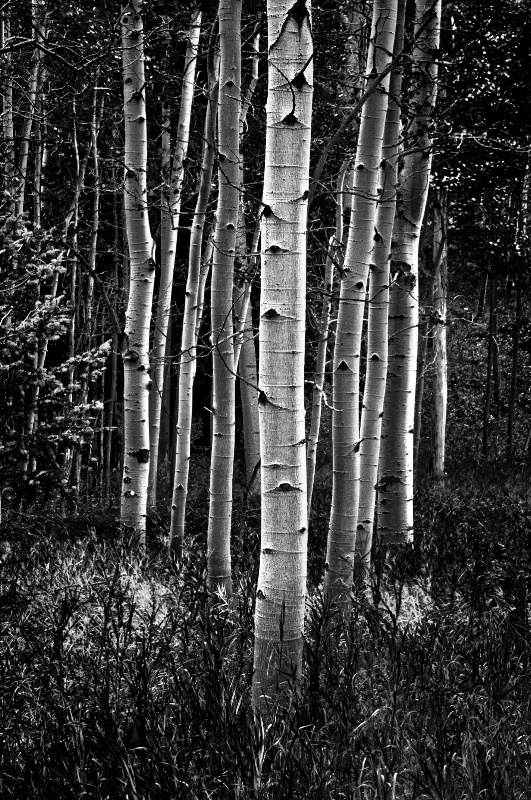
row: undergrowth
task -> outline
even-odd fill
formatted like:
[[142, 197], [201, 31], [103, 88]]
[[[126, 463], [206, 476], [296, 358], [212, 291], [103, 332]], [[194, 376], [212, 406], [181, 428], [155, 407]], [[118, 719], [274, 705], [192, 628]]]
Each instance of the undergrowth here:
[[290, 708], [279, 708], [266, 731], [251, 712], [252, 636], [258, 535], [256, 510], [247, 507], [235, 522], [236, 592], [231, 602], [209, 597], [204, 588], [204, 521], [197, 510], [190, 547], [179, 572], [168, 564], [157, 518], [152, 523], [149, 551], [144, 558], [133, 557], [117, 543], [112, 522], [103, 515], [74, 520], [7, 515], [2, 527], [0, 552], [0, 797], [11, 798], [332, 798], [355, 800], [450, 800], [531, 797], [531, 692], [528, 596], [531, 554], [530, 510], [523, 501], [477, 493], [473, 498], [457, 492], [419, 497], [415, 547], [376, 558], [372, 592], [355, 591], [350, 621], [340, 623], [325, 606], [314, 580], [308, 602], [304, 673]]

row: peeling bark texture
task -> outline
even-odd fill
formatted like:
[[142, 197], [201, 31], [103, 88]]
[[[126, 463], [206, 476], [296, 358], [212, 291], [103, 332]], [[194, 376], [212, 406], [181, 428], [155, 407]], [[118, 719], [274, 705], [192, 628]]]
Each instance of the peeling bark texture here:
[[393, 280], [390, 291], [388, 380], [384, 408], [379, 474], [378, 520], [377, 531], [383, 544], [406, 543], [413, 539], [413, 480], [415, 391], [417, 364], [419, 307], [418, 288], [418, 264], [420, 232], [429, 188], [432, 154], [432, 119], [436, 101], [438, 68], [436, 57], [439, 45], [441, 10], [441, 0], [417, 0], [415, 21], [417, 30], [428, 17], [429, 23], [418, 40], [412, 55], [413, 67], [418, 79], [412, 102], [412, 120], [404, 132], [404, 155], [398, 192], [397, 215], [393, 237], [391, 269]]
[[442, 488], [444, 483], [445, 469], [445, 440], [447, 409], [447, 302], [448, 297], [447, 284], [447, 254], [448, 208], [447, 189], [441, 188], [436, 191], [434, 200], [433, 263], [434, 274], [433, 283], [433, 304], [434, 324], [433, 340], [434, 356], [432, 430], [433, 450], [432, 448], [433, 478]]
[[134, 455], [140, 451], [149, 452], [149, 393], [151, 384], [149, 358], [149, 338], [152, 300], [155, 271], [154, 248], [148, 221], [146, 168], [147, 160], [147, 138], [144, 65], [142, 6], [141, 0], [131, 0], [122, 9], [122, 47], [124, 94], [125, 147], [124, 205], [130, 262], [129, 296], [122, 349], [124, 369], [124, 440], [123, 485], [121, 496], [121, 524], [131, 532], [133, 542], [140, 546], [145, 546], [145, 538], [149, 460], [140, 460]]
[[[368, 307], [367, 356], [365, 384], [361, 421], [360, 470], [360, 491], [355, 554], [355, 572], [360, 579], [365, 578], [369, 570], [376, 505], [376, 492], [382, 421], [387, 374], [388, 342], [389, 271], [392, 236], [396, 205], [396, 191], [398, 175], [398, 145], [400, 133], [400, 110], [399, 99], [401, 94], [402, 70], [394, 70], [391, 74], [389, 89], [389, 101], [384, 132], [380, 173], [380, 200], [377, 207]], [[398, 0], [397, 22], [393, 56], [397, 56], [402, 50], [404, 37], [405, 0]]]
[[211, 591], [222, 590], [227, 598], [232, 591], [230, 543], [232, 512], [232, 488], [235, 436], [235, 381], [233, 327], [233, 298], [232, 293], [238, 224], [241, 175], [239, 161], [239, 122], [241, 106], [241, 0], [220, 0], [219, 10], [220, 54], [220, 70], [218, 111], [219, 143], [218, 194], [211, 283], [211, 330], [213, 369], [213, 427], [210, 476], [210, 496], [207, 541], [207, 584]]
[[259, 403], [261, 464], [262, 518], [260, 565], [256, 598], [253, 703], [255, 712], [266, 716], [271, 702], [285, 697], [301, 669], [306, 588], [307, 518], [304, 399], [304, 349], [306, 282], [306, 232], [313, 83], [310, 3], [287, 0], [268, 0], [268, 83], [266, 147], [261, 248], [262, 252], [262, 283], [260, 313]]
[[166, 347], [170, 317], [171, 299], [181, 206], [181, 191], [184, 174], [184, 162], [187, 156], [190, 128], [190, 121], [194, 89], [198, 46], [201, 24], [201, 13], [195, 10], [190, 27], [184, 67], [176, 142], [171, 163], [170, 103], [165, 99], [162, 139], [162, 163], [163, 181], [161, 223], [161, 268], [156, 317], [151, 358], [153, 387], [150, 393], [150, 446], [149, 505], [155, 505], [157, 498], [157, 476], [159, 457], [159, 438], [164, 380]]
[[[169, 543], [171, 556], [178, 559], [182, 556], [188, 487], [192, 416], [192, 397], [196, 360], [196, 348], [203, 303], [204, 282], [200, 283], [202, 274], [205, 280], [210, 259], [205, 259], [201, 270], [201, 251], [208, 201], [210, 193], [215, 152], [215, 125], [219, 86], [215, 67], [212, 62], [209, 71], [210, 90], [207, 108], [199, 190], [192, 222], [181, 344], [175, 438], [175, 459]], [[211, 42], [211, 55], [213, 47]]]
[[[325, 596], [347, 612], [349, 607], [352, 582], [359, 495], [359, 389], [361, 342], [365, 302], [370, 265], [373, 257], [374, 229], [383, 138], [388, 98], [389, 75], [385, 77], [380, 89], [369, 97], [362, 111], [354, 174], [354, 190], [348, 239], [342, 274], [333, 369], [333, 402], [332, 425], [333, 447], [333, 479], [332, 504], [327, 549], [324, 585]], [[397, 0], [374, 0], [370, 47], [367, 64], [367, 85], [385, 70], [391, 62], [396, 24]]]

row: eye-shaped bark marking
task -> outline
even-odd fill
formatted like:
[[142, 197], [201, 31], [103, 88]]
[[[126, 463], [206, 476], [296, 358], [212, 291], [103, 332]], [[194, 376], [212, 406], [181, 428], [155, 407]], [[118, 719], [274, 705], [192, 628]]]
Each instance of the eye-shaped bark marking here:
[[262, 316], [262, 318], [270, 320], [273, 319], [278, 318], [281, 316], [277, 310], [271, 308], [266, 311]]

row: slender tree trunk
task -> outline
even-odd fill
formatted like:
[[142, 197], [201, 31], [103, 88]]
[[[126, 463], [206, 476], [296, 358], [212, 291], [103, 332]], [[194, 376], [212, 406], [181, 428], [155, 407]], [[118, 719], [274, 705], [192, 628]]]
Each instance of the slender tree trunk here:
[[[91, 149], [93, 161], [92, 168], [93, 186], [92, 215], [88, 256], [88, 264], [91, 270], [95, 272], [97, 261], [97, 248], [99, 225], [100, 197], [100, 167], [98, 147], [98, 134], [104, 108], [105, 95], [101, 94], [99, 113], [98, 112], [98, 91], [95, 84], [93, 95], [93, 112], [91, 126]], [[89, 273], [85, 278], [85, 283], [82, 304], [83, 310], [84, 334], [83, 338], [86, 352], [90, 352], [93, 332], [93, 310], [94, 278]], [[80, 492], [80, 482], [84, 442], [82, 441], [75, 449], [74, 454], [72, 476], [72, 486], [75, 498]], [[78, 377], [80, 386], [78, 404], [85, 407], [88, 401], [90, 364], [85, 361]]]
[[405, 132], [405, 149], [399, 191], [393, 243], [391, 267], [393, 278], [390, 291], [388, 379], [384, 409], [379, 471], [378, 532], [384, 544], [403, 543], [411, 541], [413, 534], [413, 468], [415, 397], [418, 339], [418, 267], [420, 232], [423, 219], [430, 179], [432, 152], [431, 128], [437, 89], [437, 55], [439, 43], [441, 7], [440, 0], [416, 0], [416, 29], [429, 20], [413, 51], [413, 67], [418, 79], [413, 99], [414, 118]]
[[[6, 193], [6, 204], [11, 213], [14, 211], [14, 196], [16, 183], [15, 174], [15, 152], [13, 106], [13, 82], [11, 53], [8, 51], [3, 54], [2, 104], [3, 164], [3, 187]], [[1, 48], [6, 47], [10, 41], [10, 3], [6, 3], [2, 9], [0, 19]]]
[[433, 479], [443, 487], [445, 472], [445, 443], [447, 408], [447, 300], [448, 294], [447, 279], [447, 254], [448, 208], [447, 189], [437, 189], [434, 202], [433, 263], [434, 274], [433, 285], [433, 298], [434, 332], [433, 336], [434, 354], [432, 430], [433, 434]]
[[257, 254], [260, 231], [260, 223], [258, 219], [254, 231], [250, 257], [246, 254], [245, 218], [240, 201], [240, 218], [239, 235], [240, 242], [238, 246], [242, 257], [243, 282], [241, 286], [234, 285], [234, 310], [235, 326], [237, 334], [234, 338], [234, 365], [239, 375], [239, 382], [242, 411], [246, 478], [246, 493], [253, 495], [259, 491], [258, 468], [260, 460], [260, 444], [256, 356], [255, 339], [250, 299], [252, 284], [251, 270], [256, 270]]
[[[359, 99], [365, 80], [370, 34], [369, 17], [367, 13], [367, 3], [356, 3], [354, 8], [347, 9], [342, 15], [342, 23], [346, 38], [344, 47], [346, 58], [343, 70], [344, 76], [339, 97], [341, 104], [348, 108]], [[349, 160], [347, 171], [344, 182], [344, 186], [347, 191], [344, 197], [344, 204], [345, 210], [350, 210], [352, 206], [352, 192], [354, 184], [354, 165], [352, 156]], [[359, 130], [359, 126], [356, 120], [350, 129], [347, 141], [347, 146], [351, 153], [355, 150]]]
[[338, 258], [341, 254], [341, 241], [338, 237], [339, 230], [336, 224], [336, 233], [330, 237], [328, 252], [326, 258], [323, 284], [321, 316], [319, 321], [317, 354], [313, 381], [311, 415], [310, 425], [307, 438], [307, 451], [306, 455], [307, 469], [307, 489], [308, 519], [310, 519], [314, 484], [317, 452], [319, 438], [326, 371], [327, 350], [332, 301], [332, 292], [334, 267], [338, 262]]
[[[413, 444], [414, 489], [418, 487], [418, 468], [422, 435], [423, 410], [426, 381], [426, 376], [428, 368], [428, 349], [430, 337], [431, 314], [425, 314], [423, 319], [419, 318], [419, 341], [417, 363], [417, 377], [415, 389], [415, 402]], [[422, 309], [422, 301], [420, 305]]]
[[39, 91], [36, 100], [35, 122], [34, 149], [34, 165], [33, 188], [33, 221], [35, 230], [41, 228], [41, 221], [42, 203], [41, 199], [42, 177], [43, 157], [42, 134], [42, 122], [44, 103], [42, 91]]
[[161, 268], [156, 317], [151, 358], [151, 373], [153, 385], [150, 395], [150, 455], [149, 492], [148, 503], [155, 506], [157, 499], [157, 475], [159, 459], [160, 426], [165, 364], [166, 347], [170, 317], [172, 287], [180, 216], [182, 183], [184, 174], [184, 164], [188, 148], [192, 104], [194, 92], [197, 54], [201, 23], [201, 13], [195, 10], [189, 32], [182, 86], [176, 144], [172, 164], [170, 157], [170, 124], [169, 113], [164, 117], [162, 138], [163, 150], [163, 181], [161, 223]]
[[497, 347], [497, 313], [498, 295], [497, 276], [494, 272], [491, 277], [490, 308], [487, 368], [486, 391], [484, 411], [482, 447], [482, 453], [486, 458], [488, 455], [488, 445], [493, 389], [494, 366], [495, 360], [495, 351]]
[[336, 186], [336, 226], [334, 235], [330, 238], [329, 249], [326, 257], [323, 291], [323, 296], [315, 370], [313, 378], [311, 420], [307, 440], [307, 488], [308, 518], [310, 518], [315, 475], [316, 461], [319, 438], [326, 366], [326, 361], [329, 338], [329, 330], [332, 302], [332, 298], [334, 267], [340, 269], [343, 261], [343, 238], [344, 188], [346, 172], [349, 165], [349, 160], [345, 160], [340, 171]]
[[121, 523], [131, 530], [134, 542], [142, 547], [145, 543], [149, 463], [149, 411], [148, 406], [151, 383], [149, 372], [149, 332], [155, 269], [152, 238], [149, 225], [147, 201], [147, 137], [143, 40], [143, 24], [140, 0], [130, 0], [122, 9], [122, 47], [124, 90], [125, 149], [124, 204], [130, 263], [130, 285], [122, 350], [124, 366], [124, 445], [123, 486], [121, 496]]
[[[375, 514], [382, 421], [387, 374], [388, 346], [389, 269], [392, 237], [395, 213], [398, 172], [398, 151], [400, 120], [401, 71], [395, 70], [391, 74], [389, 89], [389, 101], [385, 123], [380, 174], [380, 198], [376, 212], [373, 257], [370, 275], [368, 310], [367, 358], [360, 435], [360, 491], [355, 556], [355, 570], [360, 578], [364, 578], [369, 570]], [[394, 58], [402, 51], [404, 36], [405, 0], [399, 0], [397, 10], [397, 22], [393, 54]]]
[[259, 574], [256, 598], [253, 695], [255, 713], [267, 712], [268, 700], [284, 695], [301, 668], [306, 587], [307, 515], [307, 486], [305, 457], [304, 370], [306, 225], [312, 101], [312, 39], [309, 1], [293, 4], [290, 0], [268, 0], [268, 85], [266, 151], [261, 242], [262, 262], [259, 375], [262, 525]]
[[201, 266], [201, 251], [206, 214], [210, 193], [215, 152], [215, 128], [219, 83], [216, 77], [217, 70], [215, 64], [214, 50], [215, 29], [211, 35], [209, 78], [210, 90], [205, 125], [204, 142], [199, 190], [192, 225], [189, 254], [189, 261], [183, 320], [176, 418], [177, 422], [175, 434], [175, 460], [172, 499], [169, 548], [172, 556], [179, 559], [182, 554], [188, 486], [192, 415], [192, 397], [195, 368], [197, 337], [197, 322]]
[[[14, 196], [14, 214], [19, 219], [24, 212], [25, 193], [29, 155], [31, 131], [35, 120], [40, 85], [42, 66], [42, 53], [39, 48], [35, 48], [32, 57], [32, 64], [28, 81], [28, 106], [22, 128], [16, 176], [16, 186]], [[45, 26], [46, 13], [43, 0], [32, 0], [32, 35], [34, 40], [42, 44], [46, 37]]]
[[[333, 444], [333, 479], [332, 502], [325, 569], [324, 591], [326, 596], [347, 612], [350, 604], [359, 498], [360, 460], [359, 419], [359, 386], [362, 330], [369, 271], [373, 258], [375, 213], [384, 128], [388, 101], [387, 93], [389, 76], [381, 83], [384, 90], [373, 93], [364, 105], [360, 125], [354, 180], [354, 192], [348, 241], [342, 273], [333, 369], [333, 403], [332, 422]], [[378, 76], [391, 62], [396, 24], [397, 0], [374, 0], [371, 45], [368, 58], [371, 80]]]
[[253, 273], [257, 268], [257, 255], [260, 232], [260, 219], [257, 220], [254, 228], [250, 256], [247, 245], [247, 234], [243, 195], [243, 161], [242, 144], [247, 114], [251, 104], [259, 73], [259, 52], [260, 34], [254, 36], [253, 47], [252, 73], [242, 103], [239, 122], [240, 130], [240, 158], [239, 163], [242, 193], [240, 197], [236, 264], [240, 263], [241, 274], [234, 283], [234, 321], [237, 334], [234, 338], [234, 367], [239, 376], [239, 385], [242, 411], [246, 483], [246, 495], [256, 495], [259, 491], [258, 469], [260, 461], [260, 444], [258, 398], [257, 384], [258, 380], [254, 329], [252, 320], [251, 295]]
[[517, 279], [516, 309], [513, 338], [511, 383], [507, 427], [507, 450], [509, 460], [512, 460], [514, 449], [514, 420], [517, 395], [520, 330], [522, 310], [522, 289], [520, 275]]
[[213, 365], [213, 431], [211, 457], [209, 518], [207, 544], [207, 580], [210, 590], [222, 589], [227, 597], [232, 590], [230, 544], [232, 512], [232, 487], [235, 437], [235, 386], [232, 289], [234, 280], [234, 265], [238, 224], [241, 176], [239, 162], [239, 124], [241, 104], [241, 0], [220, 0], [219, 11], [220, 53], [220, 85], [218, 109], [219, 143], [218, 198], [211, 284], [211, 329]]
[[476, 317], [482, 317], [484, 310], [486, 297], [487, 293], [488, 277], [488, 272], [484, 271], [481, 276], [480, 282], [480, 286], [477, 309]]
[[248, 303], [242, 344], [238, 367], [238, 373], [240, 377], [240, 392], [242, 409], [246, 479], [247, 483], [246, 490], [248, 494], [255, 495], [259, 489], [258, 467], [260, 460], [260, 437], [258, 399], [257, 382], [258, 384], [256, 354], [251, 309], [250, 303]]

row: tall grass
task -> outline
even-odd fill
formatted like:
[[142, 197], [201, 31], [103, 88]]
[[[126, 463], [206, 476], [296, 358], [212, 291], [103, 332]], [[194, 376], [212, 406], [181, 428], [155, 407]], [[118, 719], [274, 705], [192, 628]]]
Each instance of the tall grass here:
[[351, 800], [441, 800], [529, 798], [531, 738], [528, 589], [531, 560], [529, 509], [519, 501], [477, 495], [473, 502], [456, 494], [451, 497], [430, 496], [420, 503], [415, 549], [393, 555], [386, 566], [378, 558], [372, 595], [356, 592], [349, 626], [339, 625], [324, 605], [317, 585], [312, 588], [308, 604], [304, 674], [290, 708], [279, 708], [267, 730], [252, 717], [251, 705], [253, 593], [257, 531], [252, 515], [236, 522], [237, 589], [234, 601], [208, 597], [204, 587], [204, 521], [198, 511], [193, 542], [179, 573], [170, 567], [154, 530], [151, 550], [144, 559], [135, 558], [113, 541], [112, 528], [97, 520], [69, 524], [54, 518], [5, 517], [0, 548], [0, 798], [347, 798]]

